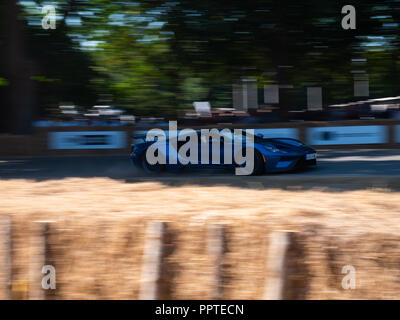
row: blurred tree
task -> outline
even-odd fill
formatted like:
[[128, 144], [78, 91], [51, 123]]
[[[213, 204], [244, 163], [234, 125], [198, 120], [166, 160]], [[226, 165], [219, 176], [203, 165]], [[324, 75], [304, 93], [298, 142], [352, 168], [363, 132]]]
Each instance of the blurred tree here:
[[0, 70], [5, 79], [0, 87], [1, 104], [0, 109], [0, 131], [18, 133], [25, 133], [29, 132], [37, 103], [37, 97], [34, 83], [30, 78], [34, 73], [36, 66], [33, 60], [31, 60], [26, 52], [25, 41], [26, 40], [22, 22], [19, 18], [19, 9], [15, 0], [7, 0], [0, 5], [0, 13], [2, 17], [1, 34], [1, 65]]
[[[231, 0], [173, 1], [129, 1], [85, 0], [20, 1], [18, 7], [13, 0], [0, 3], [0, 8], [5, 17], [0, 41], [3, 48], [0, 88], [2, 92], [2, 113], [0, 130], [20, 132], [26, 131], [34, 114], [45, 116], [62, 101], [69, 101], [85, 106], [92, 106], [100, 96], [112, 96], [112, 103], [138, 115], [175, 115], [179, 109], [191, 107], [194, 100], [209, 100], [213, 106], [231, 107], [232, 84], [242, 77], [256, 78], [261, 89], [267, 82], [295, 86], [281, 96], [281, 109], [302, 108], [306, 105], [306, 86], [323, 86], [324, 103], [328, 104], [358, 100], [353, 94], [354, 77], [363, 72], [370, 82], [370, 97], [377, 97], [400, 94], [398, 29], [400, 18], [399, 1], [353, 0], [352, 4], [356, 9], [356, 30], [343, 30], [341, 26], [343, 1], [293, 0], [270, 0], [248, 1]], [[55, 3], [57, 12], [57, 30], [42, 30], [41, 25], [41, 6]]]

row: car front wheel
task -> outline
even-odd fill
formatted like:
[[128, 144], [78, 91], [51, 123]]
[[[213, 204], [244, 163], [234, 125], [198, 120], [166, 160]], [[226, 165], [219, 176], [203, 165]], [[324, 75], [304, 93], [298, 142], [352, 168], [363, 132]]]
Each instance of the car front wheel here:
[[[265, 171], [265, 169], [263, 157], [261, 153], [259, 151], [255, 150], [254, 151], [254, 163], [252, 171], [248, 174], [251, 175], [262, 175]], [[246, 163], [245, 163], [241, 165], [236, 164], [236, 167], [243, 167], [243, 169], [246, 165]]]

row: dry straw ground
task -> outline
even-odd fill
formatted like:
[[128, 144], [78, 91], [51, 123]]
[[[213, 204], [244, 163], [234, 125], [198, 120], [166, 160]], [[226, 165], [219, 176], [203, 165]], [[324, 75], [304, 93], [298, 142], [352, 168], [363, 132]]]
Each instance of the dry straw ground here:
[[[37, 182], [25, 180], [0, 180], [0, 215], [11, 215], [13, 219], [13, 298], [26, 298], [29, 256], [29, 241], [31, 234], [31, 222], [37, 220], [55, 220], [50, 241], [53, 261], [57, 271], [57, 288], [54, 297], [60, 299], [136, 299], [138, 295], [145, 225], [149, 220], [170, 222], [169, 227], [167, 266], [169, 290], [165, 299], [195, 299], [210, 298], [212, 277], [206, 242], [207, 226], [213, 223], [224, 223], [227, 227], [227, 250], [223, 264], [223, 299], [260, 299], [268, 276], [266, 270], [269, 233], [275, 230], [298, 230], [297, 249], [292, 251], [288, 298], [309, 299], [400, 298], [400, 200], [399, 193], [382, 190], [331, 192], [321, 190], [291, 191], [276, 189], [259, 190], [224, 186], [191, 186], [173, 187], [154, 182], [132, 183], [102, 178], [70, 178]], [[341, 268], [349, 264], [356, 268], [356, 290], [343, 290]]]

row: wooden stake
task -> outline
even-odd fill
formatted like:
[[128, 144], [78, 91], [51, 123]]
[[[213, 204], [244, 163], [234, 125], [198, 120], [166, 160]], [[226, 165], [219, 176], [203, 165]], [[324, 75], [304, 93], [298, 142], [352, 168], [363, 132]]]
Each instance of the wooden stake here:
[[213, 285], [212, 299], [221, 299], [223, 295], [222, 278], [222, 265], [223, 259], [225, 252], [225, 234], [226, 230], [224, 225], [216, 224], [212, 225], [209, 231], [208, 246], [208, 252], [211, 260], [212, 266], [213, 282], [212, 287]]
[[146, 233], [144, 253], [143, 256], [143, 262], [141, 274], [141, 284], [139, 298], [141, 300], [155, 300], [160, 299], [161, 290], [160, 285], [162, 265], [164, 239], [165, 237], [166, 224], [163, 222], [150, 222], [147, 227]]
[[47, 264], [48, 260], [48, 241], [50, 230], [51, 221], [39, 221], [33, 223], [32, 236], [30, 246], [29, 286], [29, 299], [34, 300], [41, 300], [46, 299], [47, 293], [42, 287], [42, 280], [44, 275], [42, 273], [42, 268]]
[[11, 222], [11, 218], [8, 216], [0, 216], [0, 300], [8, 300], [12, 298], [11, 292], [12, 278], [12, 245]]
[[291, 243], [293, 239], [293, 232], [280, 231], [278, 232], [273, 232], [270, 237], [270, 241], [269, 248], [267, 266], [267, 278], [264, 295], [264, 300], [281, 300], [285, 298], [286, 294], [288, 275], [288, 254]]

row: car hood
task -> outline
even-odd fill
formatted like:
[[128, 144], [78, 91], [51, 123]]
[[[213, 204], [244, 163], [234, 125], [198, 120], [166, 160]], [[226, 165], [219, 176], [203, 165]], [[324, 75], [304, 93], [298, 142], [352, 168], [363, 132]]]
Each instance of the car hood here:
[[262, 145], [272, 145], [279, 149], [290, 152], [303, 153], [317, 152], [312, 148], [304, 144], [299, 141], [294, 139], [278, 138], [272, 138], [268, 139], [262, 138], [261, 140], [256, 142]]

